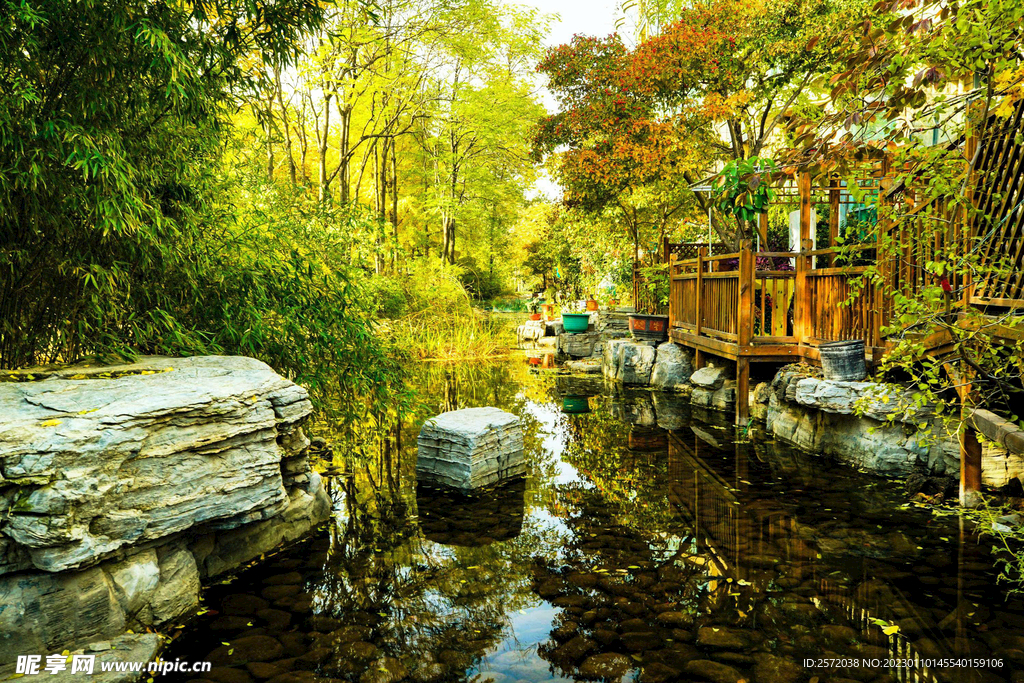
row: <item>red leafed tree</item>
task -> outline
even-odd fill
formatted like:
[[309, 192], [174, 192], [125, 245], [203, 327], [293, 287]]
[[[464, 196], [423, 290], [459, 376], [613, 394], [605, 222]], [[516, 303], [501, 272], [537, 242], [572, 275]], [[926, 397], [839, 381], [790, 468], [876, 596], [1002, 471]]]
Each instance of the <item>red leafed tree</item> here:
[[[575, 37], [571, 43], [551, 50], [539, 65], [563, 109], [541, 122], [535, 142], [537, 155], [559, 152], [558, 170], [568, 203], [593, 211], [619, 201], [640, 189], [668, 183], [685, 196], [684, 188], [723, 161], [763, 156], [786, 144], [782, 130], [790, 116], [813, 101], [818, 93], [818, 77], [829, 72], [836, 61], [832, 37], [842, 31], [865, 8], [866, 0], [699, 0], [682, 9], [660, 32], [629, 51], [616, 35], [605, 38]], [[740, 237], [746, 226], [716, 221], [715, 227], [723, 241], [732, 242]], [[706, 211], [706, 197], [688, 197]]]

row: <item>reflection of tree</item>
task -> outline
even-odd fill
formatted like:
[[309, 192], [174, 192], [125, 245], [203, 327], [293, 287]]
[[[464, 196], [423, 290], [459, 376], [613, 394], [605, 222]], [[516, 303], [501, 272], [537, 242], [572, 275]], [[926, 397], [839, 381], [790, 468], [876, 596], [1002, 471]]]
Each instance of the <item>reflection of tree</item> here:
[[543, 562], [535, 572], [535, 590], [563, 609], [552, 632], [552, 642], [541, 649], [541, 654], [566, 676], [580, 676], [579, 666], [588, 656], [600, 653], [618, 653], [629, 657], [631, 664], [678, 674], [686, 660], [694, 654], [684, 643], [692, 639], [691, 628], [700, 603], [703, 570], [683, 561], [682, 539], [686, 530], [635, 518], [632, 504], [624, 506], [607, 492], [581, 483], [559, 486], [559, 497], [570, 513], [565, 522], [571, 533], [557, 562]]
[[[531, 589], [535, 553], [555, 554], [562, 543], [559, 529], [548, 524], [524, 522], [524, 512], [534, 507], [538, 489], [554, 478], [553, 458], [542, 449], [541, 425], [528, 408], [531, 402], [520, 393], [520, 368], [502, 364], [490, 366], [423, 365], [413, 373], [412, 386], [420, 388], [412, 410], [389, 430], [367, 424], [360, 449], [335, 456], [344, 475], [336, 479], [334, 490], [336, 508], [343, 510], [331, 532], [331, 546], [322, 576], [314, 589], [316, 614], [337, 619], [342, 631], [349, 626], [370, 626], [369, 641], [378, 652], [402, 660], [408, 668], [442, 666], [449, 676], [460, 679], [509, 633], [510, 614], [539, 602]], [[446, 494], [415, 494], [416, 439], [422, 421], [445, 410], [493, 404], [522, 416], [526, 457], [531, 469], [530, 485], [520, 482], [475, 500], [433, 501]], [[323, 674], [356, 679], [359, 673], [343, 643], [330, 640], [330, 635], [323, 637], [335, 655], [322, 666]], [[422, 528], [417, 513], [420, 502], [448, 517], [440, 522], [448, 525], [457, 544], [445, 545], [428, 540], [437, 533]], [[474, 525], [478, 520], [505, 519], [505, 532], [495, 539], [494, 530]], [[490, 533], [492, 542], [473, 543], [476, 534]]]
[[[673, 522], [667, 495], [665, 450], [634, 450], [629, 447], [630, 425], [618, 419], [609, 410], [598, 410], [587, 414], [562, 416], [566, 436], [562, 458], [568, 462], [614, 505], [624, 524], [635, 529], [663, 528]], [[652, 427], [653, 432], [660, 434], [661, 430]]]

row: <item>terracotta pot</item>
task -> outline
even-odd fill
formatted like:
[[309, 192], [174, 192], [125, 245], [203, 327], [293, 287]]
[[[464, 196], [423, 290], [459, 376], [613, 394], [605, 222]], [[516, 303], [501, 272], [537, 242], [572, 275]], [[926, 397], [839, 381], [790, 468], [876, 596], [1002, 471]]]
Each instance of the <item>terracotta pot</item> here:
[[609, 299], [608, 304], [609, 307], [613, 307], [618, 305], [620, 300], [616, 299], [612, 298], [613, 299]]
[[586, 311], [599, 311], [599, 304], [597, 300], [593, 299], [588, 299], [586, 302]]
[[529, 319], [533, 321], [537, 321], [541, 320], [542, 317], [540, 313], [534, 313], [530, 314]]
[[554, 312], [554, 304], [544, 304], [540, 307], [543, 314], [547, 319], [552, 319]]

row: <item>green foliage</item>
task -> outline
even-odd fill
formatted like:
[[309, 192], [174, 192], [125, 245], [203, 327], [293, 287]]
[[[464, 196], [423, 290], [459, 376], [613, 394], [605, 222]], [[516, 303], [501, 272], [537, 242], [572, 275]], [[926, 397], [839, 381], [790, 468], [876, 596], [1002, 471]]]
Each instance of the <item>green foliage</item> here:
[[728, 162], [718, 176], [716, 182], [720, 192], [718, 206], [723, 213], [730, 213], [744, 221], [753, 221], [756, 216], [767, 212], [769, 203], [776, 197], [771, 187], [771, 173], [778, 168], [771, 159], [752, 157], [747, 159], [735, 159]]
[[498, 313], [488, 313], [475, 307], [473, 299], [462, 283], [465, 273], [460, 267], [447, 265], [437, 260], [430, 259], [411, 262], [409, 272], [398, 276], [385, 275], [372, 277], [368, 288], [372, 293], [368, 300], [374, 303], [375, 326], [379, 335], [393, 340], [394, 345], [406, 355], [427, 360], [457, 360], [505, 355], [514, 340], [514, 327], [519, 318]]
[[353, 259], [354, 239], [376, 226], [358, 210], [342, 209], [269, 184], [245, 163], [225, 167], [225, 152], [244, 160], [225, 115], [261, 87], [262, 73], [253, 63], [287, 61], [303, 34], [319, 25], [320, 5], [306, 0], [161, 3], [134, 1], [3, 0], [0, 4], [0, 222], [0, 368], [134, 354], [243, 354], [259, 358], [309, 388], [314, 401], [351, 424], [366, 416], [374, 403], [404, 401], [397, 352], [374, 337], [362, 267]]
[[4, 0], [0, 5], [0, 208], [0, 368], [42, 361], [72, 360], [90, 353], [123, 353], [133, 348], [178, 346], [183, 350], [204, 343], [213, 332], [187, 330], [173, 301], [161, 298], [167, 272], [182, 268], [203, 239], [196, 215], [201, 210], [223, 113], [229, 104], [254, 89], [256, 80], [245, 71], [247, 60], [287, 58], [300, 32], [315, 26], [321, 16], [317, 4], [306, 0], [154, 3], [137, 0], [66, 2], [62, 0]]
[[992, 553], [995, 558], [999, 572], [998, 580], [1006, 585], [1010, 594], [1024, 593], [1024, 527], [1020, 523], [1021, 517], [1020, 512], [1006, 505], [998, 504], [991, 500], [982, 498], [981, 503], [977, 508], [960, 508], [960, 514], [975, 524], [977, 532], [982, 539], [989, 539], [993, 542]]

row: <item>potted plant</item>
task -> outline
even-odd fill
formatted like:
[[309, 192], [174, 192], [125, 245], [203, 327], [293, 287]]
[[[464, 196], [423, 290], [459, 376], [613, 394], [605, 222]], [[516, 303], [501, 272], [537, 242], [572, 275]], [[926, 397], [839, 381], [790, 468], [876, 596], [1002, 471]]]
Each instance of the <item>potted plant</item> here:
[[527, 303], [527, 308], [530, 314], [529, 319], [535, 321], [541, 320], [540, 305], [539, 301], [535, 299], [530, 299]]
[[666, 305], [668, 297], [668, 274], [663, 265], [656, 265], [639, 269], [643, 279], [640, 283], [640, 301], [634, 302], [637, 312], [629, 315], [629, 325], [631, 336], [637, 341], [662, 342], [668, 340], [668, 315], [657, 315], [657, 309]]
[[590, 314], [572, 309], [578, 309], [578, 306], [569, 306], [563, 311], [562, 318], [563, 328], [565, 332], [574, 334], [587, 332], [590, 320]]
[[586, 303], [586, 311], [599, 311], [599, 305], [598, 300], [594, 298], [593, 294], [589, 294]]

